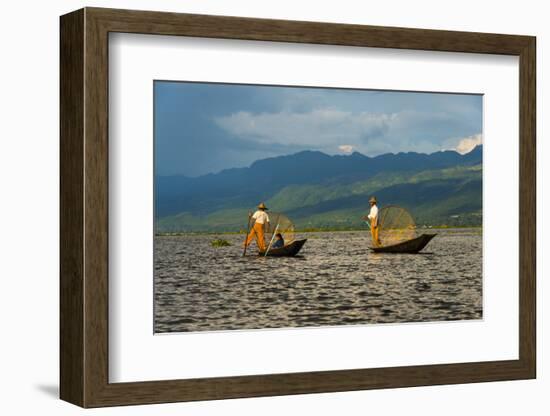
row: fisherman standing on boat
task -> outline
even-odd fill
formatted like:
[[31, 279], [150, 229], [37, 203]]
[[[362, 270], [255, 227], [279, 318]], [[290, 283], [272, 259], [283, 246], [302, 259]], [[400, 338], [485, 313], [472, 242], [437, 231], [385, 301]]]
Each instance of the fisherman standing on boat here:
[[257, 210], [254, 214], [249, 214], [249, 218], [254, 219], [255, 221], [253, 226], [249, 233], [244, 246], [248, 246], [252, 241], [255, 236], [257, 244], [259, 251], [265, 251], [266, 247], [265, 244], [264, 229], [270, 221], [267, 212], [268, 209], [263, 202], [258, 205]]
[[377, 247], [382, 245], [379, 236], [379, 221], [378, 214], [379, 210], [377, 206], [377, 200], [374, 196], [369, 199], [370, 207], [371, 205], [370, 212], [366, 218], [370, 221], [370, 227], [373, 245]]

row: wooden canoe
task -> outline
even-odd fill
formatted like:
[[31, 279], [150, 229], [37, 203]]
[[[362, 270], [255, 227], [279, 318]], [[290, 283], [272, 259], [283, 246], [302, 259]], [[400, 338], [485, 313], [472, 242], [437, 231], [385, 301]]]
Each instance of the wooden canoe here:
[[420, 252], [437, 234], [423, 234], [411, 240], [404, 241], [400, 243], [388, 246], [372, 247], [368, 248], [374, 252], [381, 253], [412, 253], [414, 254]]
[[[296, 240], [289, 244], [279, 248], [272, 248], [268, 251], [267, 256], [280, 257], [291, 257], [296, 256], [303, 246], [308, 239], [303, 239], [301, 240]], [[259, 254], [261, 256], [265, 256], [265, 251], [260, 251]]]

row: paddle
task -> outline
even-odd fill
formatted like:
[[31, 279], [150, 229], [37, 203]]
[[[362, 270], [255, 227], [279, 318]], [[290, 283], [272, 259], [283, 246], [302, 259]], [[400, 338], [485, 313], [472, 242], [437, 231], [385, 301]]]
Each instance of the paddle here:
[[244, 248], [242, 256], [244, 257], [246, 254], [246, 252], [248, 244], [247, 245], [248, 236], [250, 232], [250, 227], [252, 216], [249, 212], [248, 218], [247, 231], [245, 235]]
[[367, 216], [363, 216], [362, 218], [365, 222], [367, 225], [370, 231], [371, 227], [371, 226], [368, 220], [368, 217]]
[[279, 226], [279, 224], [278, 223], [274, 231], [269, 245], [264, 255], [264, 257], [267, 256], [268, 253], [273, 243], [273, 241], [277, 233]]

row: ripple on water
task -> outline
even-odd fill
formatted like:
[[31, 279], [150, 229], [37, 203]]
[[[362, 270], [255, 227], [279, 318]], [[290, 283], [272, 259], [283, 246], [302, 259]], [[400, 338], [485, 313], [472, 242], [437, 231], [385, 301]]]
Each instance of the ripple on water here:
[[367, 233], [357, 232], [316, 233], [303, 236], [309, 238], [300, 256], [293, 258], [275, 258], [255, 256], [252, 248], [248, 257], [241, 257], [242, 235], [223, 236], [233, 244], [229, 247], [215, 248], [209, 242], [216, 236], [196, 235], [161, 237], [155, 238], [155, 332], [174, 332], [316, 326], [411, 322], [442, 321], [482, 318], [482, 237], [478, 230], [462, 230], [458, 233], [444, 230], [428, 245], [429, 252], [418, 255], [368, 253], [369, 238]]

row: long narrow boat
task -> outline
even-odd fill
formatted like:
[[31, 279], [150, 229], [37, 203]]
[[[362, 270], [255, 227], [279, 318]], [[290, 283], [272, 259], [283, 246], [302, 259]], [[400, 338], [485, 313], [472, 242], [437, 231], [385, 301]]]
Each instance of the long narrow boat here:
[[[279, 248], [272, 248], [268, 251], [267, 256], [280, 257], [291, 257], [296, 256], [303, 246], [308, 239], [303, 239], [301, 240], [296, 240], [289, 244]], [[265, 251], [259, 251], [259, 256], [265, 256]]]
[[415, 254], [421, 251], [437, 234], [423, 234], [413, 239], [401, 242], [400, 243], [388, 246], [372, 247], [368, 248], [374, 252], [381, 253], [410, 253]]

